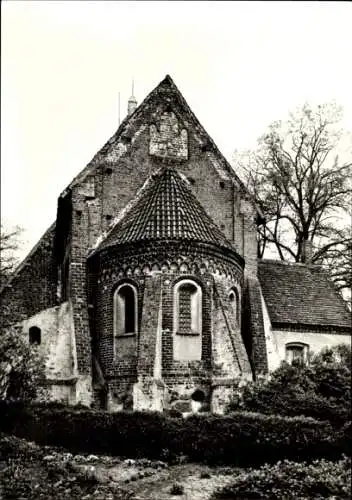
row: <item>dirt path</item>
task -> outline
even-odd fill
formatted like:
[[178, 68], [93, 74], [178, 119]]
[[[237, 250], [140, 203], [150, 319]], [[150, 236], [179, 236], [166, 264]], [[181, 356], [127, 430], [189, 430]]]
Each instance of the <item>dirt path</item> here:
[[[174, 466], [159, 472], [153, 476], [146, 478], [140, 479], [128, 485], [128, 490], [134, 493], [134, 500], [209, 500], [213, 492], [218, 488], [226, 485], [233, 481], [233, 474], [224, 474], [221, 469], [211, 468], [200, 465], [189, 464], [187, 465]], [[184, 493], [180, 495], [174, 495], [170, 493], [171, 487], [176, 483], [184, 487]], [[200, 477], [206, 473], [211, 477]]]

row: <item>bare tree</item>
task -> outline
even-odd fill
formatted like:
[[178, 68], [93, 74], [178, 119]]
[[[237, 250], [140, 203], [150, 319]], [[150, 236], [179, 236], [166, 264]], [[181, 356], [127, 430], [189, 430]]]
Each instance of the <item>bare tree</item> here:
[[334, 230], [335, 235], [332, 239], [315, 252], [313, 259], [313, 263], [323, 265], [328, 271], [331, 278], [334, 282], [336, 287], [339, 291], [348, 290], [352, 290], [352, 241], [350, 228], [346, 227], [340, 230], [338, 229]]
[[243, 179], [261, 207], [266, 217], [266, 224], [259, 229], [258, 256], [261, 257], [274, 250], [281, 260], [290, 260], [303, 263], [309, 261], [325, 265], [331, 272], [331, 276], [338, 285], [339, 289], [350, 287], [351, 283], [349, 272], [351, 268], [351, 244], [350, 219], [348, 213], [351, 202], [351, 162], [341, 162], [335, 151], [343, 133], [337, 127], [341, 117], [341, 110], [333, 104], [325, 104], [314, 109], [306, 104], [301, 109], [291, 114], [287, 123], [276, 122], [271, 125], [268, 133], [261, 137], [256, 150], [235, 154], [234, 168]]
[[3, 225], [1, 225], [0, 242], [0, 289], [7, 282], [11, 275], [14, 271], [19, 263], [18, 259], [16, 254], [19, 249], [21, 245], [20, 238], [23, 230], [17, 226], [9, 230], [5, 229]]

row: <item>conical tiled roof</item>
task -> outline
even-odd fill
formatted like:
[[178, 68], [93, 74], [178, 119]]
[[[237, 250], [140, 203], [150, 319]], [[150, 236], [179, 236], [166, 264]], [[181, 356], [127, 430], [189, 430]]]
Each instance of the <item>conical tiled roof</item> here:
[[234, 251], [233, 247], [214, 222], [207, 214], [192, 192], [187, 184], [176, 171], [170, 168], [165, 168], [152, 176], [151, 181], [135, 204], [110, 231], [99, 246], [97, 250], [113, 245], [136, 242], [162, 240], [181, 240], [208, 243]]

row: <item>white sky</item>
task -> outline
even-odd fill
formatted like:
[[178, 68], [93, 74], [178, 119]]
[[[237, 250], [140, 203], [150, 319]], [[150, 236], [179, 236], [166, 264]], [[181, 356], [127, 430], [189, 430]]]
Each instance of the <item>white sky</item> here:
[[1, 58], [1, 220], [8, 225], [20, 224], [25, 230], [22, 257], [35, 243], [55, 218], [57, 197], [70, 181], [87, 163], [118, 127], [118, 93], [121, 93], [121, 119], [125, 114], [133, 76], [135, 81], [135, 94], [139, 103], [169, 73], [198, 118], [229, 161], [234, 150], [254, 147], [257, 139], [272, 121], [286, 118], [289, 111], [307, 101], [313, 104], [335, 100], [344, 107], [344, 129], [352, 130], [352, 4], [348, 2], [248, 2], [158, 1], [154, 2], [92, 1], [6, 1], [2, 3]]

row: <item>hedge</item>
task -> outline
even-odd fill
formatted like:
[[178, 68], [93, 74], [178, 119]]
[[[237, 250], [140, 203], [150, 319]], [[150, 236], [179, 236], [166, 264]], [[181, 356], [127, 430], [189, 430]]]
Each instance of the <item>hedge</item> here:
[[228, 500], [241, 498], [269, 500], [274, 498], [280, 500], [317, 499], [333, 498], [343, 500], [349, 500], [351, 496], [351, 459], [345, 457], [336, 463], [323, 460], [317, 460], [310, 464], [304, 463], [296, 463], [285, 460], [274, 465], [264, 465], [260, 469], [247, 471], [234, 478], [233, 483], [219, 490], [212, 496], [212, 500], [219, 500], [224, 499]]
[[[266, 414], [276, 414], [288, 416], [297, 416], [301, 415], [318, 420], [325, 420], [330, 422], [334, 427], [338, 427], [344, 424], [351, 419], [351, 406], [338, 404], [334, 401], [328, 400], [315, 394], [296, 394], [276, 393], [269, 388], [264, 387], [257, 393], [248, 391], [244, 393], [244, 400], [241, 408], [251, 412], [258, 412]], [[235, 403], [229, 406], [229, 411], [234, 410], [238, 405]]]
[[26, 406], [19, 404], [1, 402], [0, 407], [0, 430], [43, 444], [63, 447], [74, 453], [110, 454], [115, 456], [142, 457], [170, 460], [181, 454], [185, 455], [192, 461], [214, 464], [229, 464], [245, 466], [287, 459], [300, 461], [323, 457], [336, 460], [344, 453], [348, 453], [348, 441], [344, 435], [350, 433], [350, 427], [338, 432], [333, 429], [330, 423], [303, 417], [292, 418], [241, 412], [225, 416], [208, 414], [194, 415], [184, 419], [151, 412], [126, 412], [110, 413], [85, 409], [75, 409], [57, 406], [33, 405]]

